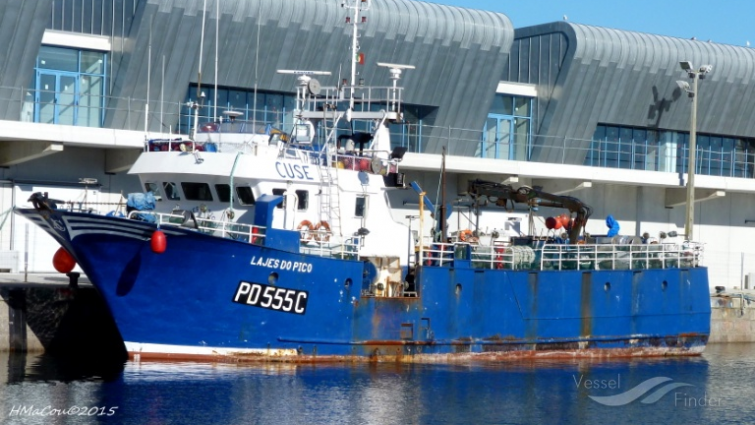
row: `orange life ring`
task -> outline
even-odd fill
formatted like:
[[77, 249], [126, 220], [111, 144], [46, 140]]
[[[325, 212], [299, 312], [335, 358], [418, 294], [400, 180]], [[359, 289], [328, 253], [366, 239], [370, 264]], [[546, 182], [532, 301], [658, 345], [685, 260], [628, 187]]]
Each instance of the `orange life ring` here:
[[479, 241], [479, 240], [470, 229], [466, 229], [459, 232], [459, 240], [463, 242], [475, 243]]
[[301, 240], [306, 241], [311, 240], [313, 236], [311, 232], [316, 229], [309, 220], [304, 220], [298, 225], [297, 229], [301, 234]]
[[260, 234], [259, 229], [255, 226], [252, 227], [252, 232], [251, 243], [254, 244], [258, 244], [261, 240], [262, 239], [257, 236], [258, 235]]
[[[329, 241], [330, 235], [330, 228], [329, 224], [325, 221], [321, 221], [313, 228], [314, 234], [314, 239], [318, 242], [325, 242]], [[325, 230], [319, 230], [323, 228]]]

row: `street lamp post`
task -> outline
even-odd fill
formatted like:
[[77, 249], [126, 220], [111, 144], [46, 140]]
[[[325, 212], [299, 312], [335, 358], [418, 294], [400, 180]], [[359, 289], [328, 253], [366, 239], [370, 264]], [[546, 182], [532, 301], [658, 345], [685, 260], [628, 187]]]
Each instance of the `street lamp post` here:
[[688, 161], [686, 206], [685, 225], [685, 235], [688, 240], [693, 240], [693, 234], [695, 197], [695, 190], [694, 183], [696, 159], [696, 132], [698, 79], [704, 79], [706, 74], [712, 70], [712, 65], [705, 65], [696, 70], [689, 61], [683, 61], [679, 63], [681, 67], [693, 81], [692, 87], [685, 81], [680, 80], [676, 83], [681, 89], [687, 92], [692, 101]]

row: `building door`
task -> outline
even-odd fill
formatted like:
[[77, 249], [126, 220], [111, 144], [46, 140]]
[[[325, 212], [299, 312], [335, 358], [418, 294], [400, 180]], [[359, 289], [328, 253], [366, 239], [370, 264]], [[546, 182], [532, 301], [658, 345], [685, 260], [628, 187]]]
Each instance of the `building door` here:
[[512, 159], [512, 147], [511, 140], [513, 117], [496, 114], [489, 114], [485, 126], [483, 133], [482, 148], [482, 157], [486, 158], [503, 159]]
[[78, 74], [72, 73], [44, 70], [46, 71], [38, 71], [35, 104], [35, 121], [42, 123], [70, 125], [76, 125], [77, 113], [76, 109], [78, 102]]

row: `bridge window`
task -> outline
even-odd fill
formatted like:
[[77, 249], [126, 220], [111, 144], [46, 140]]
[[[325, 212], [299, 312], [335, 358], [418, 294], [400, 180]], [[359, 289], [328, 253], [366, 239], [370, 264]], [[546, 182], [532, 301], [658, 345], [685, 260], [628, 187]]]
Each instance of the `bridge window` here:
[[219, 201], [222, 202], [230, 202], [230, 193], [231, 195], [230, 186], [227, 184], [216, 184], [215, 187], [216, 192], [218, 196]]
[[164, 190], [166, 198], [170, 200], [180, 200], [181, 198], [177, 187], [175, 183], [169, 182], [164, 182], [163, 185]]
[[255, 198], [253, 193], [251, 187], [245, 186], [237, 186], [236, 191], [239, 201], [243, 205], [255, 205]]
[[145, 183], [145, 191], [148, 192], [152, 192], [154, 196], [156, 201], [162, 201], [162, 197], [160, 193], [160, 189], [158, 184], [157, 183], [153, 183], [147, 182], [149, 183]]
[[304, 190], [296, 190], [295, 194], [296, 193], [298, 201], [297, 208], [299, 211], [303, 211], [308, 209], [308, 191]]
[[200, 201], [211, 201], [213, 200], [209, 185], [206, 183], [202, 183], [182, 182], [181, 185], [182, 189], [187, 200]]
[[364, 217], [366, 213], [367, 196], [358, 196], [356, 197], [355, 212], [355, 216], [358, 217]]

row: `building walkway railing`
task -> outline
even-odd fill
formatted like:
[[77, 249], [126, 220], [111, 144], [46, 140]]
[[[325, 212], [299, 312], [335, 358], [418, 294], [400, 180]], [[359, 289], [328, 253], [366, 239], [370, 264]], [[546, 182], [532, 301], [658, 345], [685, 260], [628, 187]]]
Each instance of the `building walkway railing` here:
[[[483, 130], [432, 126], [418, 123], [391, 126], [391, 147], [401, 146], [413, 153], [440, 153], [440, 146], [445, 146], [449, 155], [509, 160], [578, 165], [678, 173], [686, 173], [688, 153], [686, 142], [649, 142], [645, 140], [598, 140], [538, 135], [511, 135], [495, 141], [487, 140]], [[193, 111], [187, 104], [151, 101], [148, 107], [145, 99], [105, 97], [103, 104], [99, 98], [72, 104], [36, 104], [34, 90], [0, 86], [0, 100], [5, 108], [6, 112], [0, 119], [93, 127], [103, 127], [107, 124], [118, 129], [155, 132], [189, 134], [194, 120]], [[696, 155], [696, 174], [742, 178], [755, 178], [755, 139], [737, 138], [731, 147], [707, 148], [698, 144]], [[269, 124], [288, 133], [293, 128], [291, 112], [277, 111], [275, 121], [236, 121], [238, 129], [243, 122], [256, 126]], [[208, 106], [199, 106], [199, 124], [211, 121], [215, 109]], [[253, 116], [255, 112], [245, 108], [244, 116]], [[106, 118], [117, 116], [114, 125]], [[224, 109], [218, 108], [220, 115]]]

